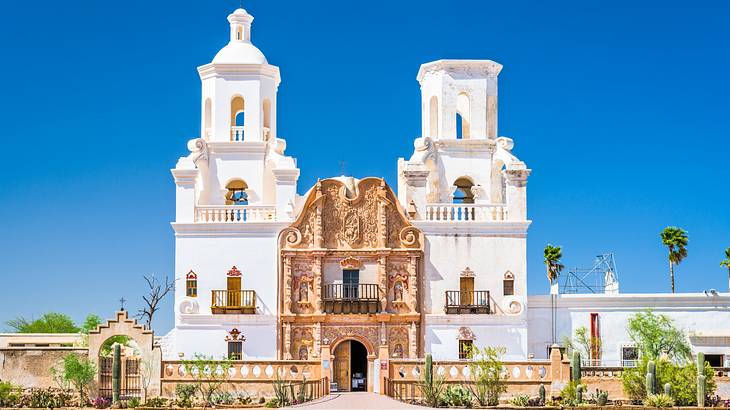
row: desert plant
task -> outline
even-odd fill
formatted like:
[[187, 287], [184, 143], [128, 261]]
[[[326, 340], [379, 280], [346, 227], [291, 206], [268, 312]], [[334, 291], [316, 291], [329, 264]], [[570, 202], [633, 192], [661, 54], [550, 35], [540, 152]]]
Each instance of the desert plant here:
[[639, 312], [629, 318], [627, 326], [627, 332], [629, 336], [639, 350], [639, 356], [646, 357], [650, 360], [657, 360], [664, 357], [677, 362], [683, 362], [691, 357], [691, 350], [687, 336], [685, 332], [675, 326], [673, 320], [667, 316], [662, 314], [656, 314], [652, 311], [648, 309], [642, 312]]
[[656, 385], [657, 387], [656, 378], [656, 363], [652, 360], [647, 363], [647, 371], [645, 375], [645, 389], [647, 395], [656, 393]]
[[100, 396], [95, 398], [92, 402], [92, 406], [97, 409], [103, 409], [108, 408], [111, 404], [111, 400], [108, 399]]
[[19, 402], [20, 398], [20, 388], [16, 386], [9, 382], [0, 381], [0, 407], [13, 407]]
[[598, 406], [605, 406], [608, 400], [608, 392], [604, 390], [596, 389], [596, 391], [594, 395], [593, 394], [593, 399]]
[[112, 371], [112, 403], [116, 404], [119, 402], [121, 390], [121, 346], [118, 344], [114, 344], [113, 348]]
[[145, 403], [145, 407], [159, 408], [164, 407], [167, 405], [168, 399], [163, 397], [154, 397], [146, 399]]
[[582, 394], [585, 390], [586, 386], [580, 384], [573, 381], [568, 382], [560, 392], [560, 401], [563, 406], [576, 406], [582, 402]]
[[131, 397], [129, 398], [128, 398], [126, 403], [128, 408], [135, 408], [139, 407], [141, 403], [139, 398], [137, 397]]
[[191, 375], [198, 392], [204, 401], [206, 406], [213, 406], [212, 398], [214, 394], [218, 392], [229, 377], [229, 370], [233, 364], [228, 359], [216, 360], [211, 357], [196, 353], [193, 359], [183, 361], [183, 365], [187, 373]]
[[79, 405], [82, 406], [85, 402], [85, 391], [87, 391], [90, 384], [94, 381], [96, 374], [96, 367], [94, 363], [87, 358], [71, 353], [63, 357], [62, 372], [62, 378], [72, 385], [79, 392]]
[[39, 408], [56, 408], [69, 406], [71, 402], [71, 396], [65, 391], [59, 389], [49, 388], [32, 388], [28, 393], [27, 400], [22, 400], [22, 403], [16, 403], [24, 407]]
[[176, 385], [175, 389], [175, 393], [177, 401], [177, 406], [187, 408], [192, 407], [195, 394], [198, 388], [193, 384], [180, 383]]
[[546, 391], [545, 386], [541, 384], [538, 391], [539, 402], [542, 403], [539, 405], [544, 405], [546, 402]]
[[437, 407], [441, 401], [444, 387], [444, 376], [442, 375], [434, 374], [433, 369], [433, 361], [432, 356], [430, 353], [426, 355], [424, 366], [424, 370], [422, 374], [421, 379], [418, 385], [426, 405], [433, 407]]
[[580, 352], [574, 350], [571, 362], [571, 380], [576, 383], [580, 385], [581, 377], [581, 357]]
[[651, 394], [647, 396], [647, 397], [643, 402], [645, 406], [650, 407], [665, 408], [674, 406], [674, 400], [670, 396], [663, 394]]
[[706, 376], [704, 375], [702, 370], [704, 369], [705, 365], [704, 353], [698, 351], [697, 357], [697, 361], [696, 365], [697, 371], [697, 395], [697, 403], [698, 407], [705, 407], [706, 389]]
[[501, 358], [507, 350], [502, 347], [486, 347], [482, 349], [472, 347], [468, 353], [471, 359], [468, 365], [470, 370], [469, 375], [471, 383], [467, 385], [475, 399], [476, 399], [480, 406], [494, 406], [499, 404], [500, 395], [506, 391], [506, 381], [509, 376], [508, 372], [503, 372], [503, 363]]
[[[677, 406], [693, 406], [697, 404], [697, 370], [696, 363], [692, 362], [681, 364], [673, 363], [667, 360], [661, 359], [655, 362], [657, 382], [656, 386], [663, 386], [668, 383], [671, 387], [671, 396]], [[624, 391], [629, 398], [636, 401], [641, 401], [647, 397], [645, 377], [649, 360], [644, 357], [639, 360], [636, 367], [624, 369], [621, 376]], [[706, 363], [702, 372], [705, 377], [706, 395], [714, 394], [716, 387], [713, 369]]]
[[671, 397], [672, 395], [672, 390], [671, 383], [665, 383], [663, 388], [664, 394]]
[[447, 406], [452, 407], [465, 407], [470, 408], [472, 404], [472, 395], [470, 390], [461, 385], [449, 385], [444, 392], [443, 399], [442, 403]]
[[282, 407], [287, 406], [291, 403], [291, 399], [289, 395], [289, 388], [288, 388], [291, 383], [288, 383], [281, 379], [279, 372], [275, 372], [275, 377], [272, 383], [275, 398], [266, 403], [266, 407]]
[[672, 293], [675, 293], [675, 281], [674, 266], [680, 263], [687, 255], [687, 251], [686, 247], [688, 243], [688, 239], [687, 232], [679, 227], [665, 227], [660, 235], [663, 243], [668, 249], [668, 253], [671, 287]]
[[520, 394], [515, 396], [510, 399], [510, 404], [521, 407], [526, 407], [529, 405], [530, 399], [529, 395], [524, 394]]

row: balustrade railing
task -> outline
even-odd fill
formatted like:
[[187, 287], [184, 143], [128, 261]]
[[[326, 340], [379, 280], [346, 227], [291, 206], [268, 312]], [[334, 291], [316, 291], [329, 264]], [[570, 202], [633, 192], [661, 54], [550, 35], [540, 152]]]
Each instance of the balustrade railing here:
[[377, 284], [328, 284], [322, 286], [322, 299], [324, 306], [325, 313], [377, 313], [379, 309], [379, 290]]
[[245, 126], [232, 126], [231, 129], [230, 134], [230, 138], [231, 142], [244, 142]]
[[490, 291], [479, 290], [477, 291], [464, 292], [460, 291], [445, 291], [445, 310], [447, 314], [460, 314], [464, 313], [479, 314], [487, 314], [491, 313], [490, 304]]
[[226, 313], [249, 314], [256, 314], [256, 293], [252, 290], [240, 290], [236, 291], [220, 290], [212, 290], [211, 307], [212, 313]]
[[220, 205], [214, 206], [204, 205], [202, 206], [197, 206], [195, 210], [195, 221], [199, 223], [236, 223], [255, 222], [276, 221], [277, 218], [275, 206], [231, 205]]
[[427, 204], [425, 210], [425, 220], [430, 221], [459, 222], [472, 222], [501, 221], [509, 219], [508, 218], [506, 205], [492, 204]]

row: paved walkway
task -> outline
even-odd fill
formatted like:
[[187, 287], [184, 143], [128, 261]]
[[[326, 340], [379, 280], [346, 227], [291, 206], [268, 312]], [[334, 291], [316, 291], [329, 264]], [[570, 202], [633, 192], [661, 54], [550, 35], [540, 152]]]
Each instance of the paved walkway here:
[[353, 392], [349, 393], [333, 393], [320, 399], [310, 402], [295, 406], [292, 408], [321, 409], [417, 409], [425, 409], [428, 407], [416, 406], [404, 403], [379, 394], [364, 392]]

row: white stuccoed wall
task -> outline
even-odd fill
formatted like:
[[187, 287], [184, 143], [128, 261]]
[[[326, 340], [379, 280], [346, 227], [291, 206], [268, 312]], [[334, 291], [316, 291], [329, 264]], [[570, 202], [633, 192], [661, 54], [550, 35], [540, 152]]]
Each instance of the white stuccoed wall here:
[[[721, 354], [730, 355], [730, 293], [725, 293], [714, 296], [709, 296], [702, 293], [687, 293], [685, 294], [630, 294], [608, 295], [602, 294], [560, 295], [557, 304], [557, 339], [560, 344], [564, 336], [574, 335], [575, 329], [583, 326], [590, 330], [590, 313], [598, 313], [602, 347], [602, 359], [609, 364], [619, 363], [622, 345], [632, 345], [626, 330], [629, 317], [650, 308], [657, 314], [665, 314], [674, 320], [676, 326], [690, 334], [690, 342], [695, 353], [701, 351], [707, 354]], [[551, 311], [549, 294], [528, 297], [529, 339], [529, 352], [534, 353], [536, 358], [547, 358], [547, 347], [551, 341]], [[707, 336], [711, 340], [708, 346]]]

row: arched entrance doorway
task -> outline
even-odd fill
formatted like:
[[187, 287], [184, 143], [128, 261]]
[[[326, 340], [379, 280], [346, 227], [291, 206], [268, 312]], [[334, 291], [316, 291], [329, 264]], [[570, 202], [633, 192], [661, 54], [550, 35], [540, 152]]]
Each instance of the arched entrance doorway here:
[[334, 373], [333, 377], [339, 391], [367, 391], [368, 387], [368, 353], [366, 347], [360, 342], [356, 340], [344, 340], [335, 347], [334, 354], [334, 360], [333, 367]]

